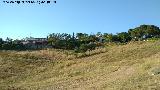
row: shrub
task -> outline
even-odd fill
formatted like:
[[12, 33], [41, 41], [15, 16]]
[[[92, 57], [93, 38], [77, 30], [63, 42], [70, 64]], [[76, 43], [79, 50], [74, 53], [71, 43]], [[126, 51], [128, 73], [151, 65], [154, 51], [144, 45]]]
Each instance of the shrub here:
[[79, 51], [82, 52], [86, 52], [88, 49], [88, 45], [87, 44], [83, 44], [79, 47]]
[[80, 47], [75, 49], [76, 54], [77, 53], [81, 52], [82, 53], [87, 51], [88, 50], [95, 50], [96, 46], [96, 44], [92, 43], [90, 44], [84, 44], [80, 45]]

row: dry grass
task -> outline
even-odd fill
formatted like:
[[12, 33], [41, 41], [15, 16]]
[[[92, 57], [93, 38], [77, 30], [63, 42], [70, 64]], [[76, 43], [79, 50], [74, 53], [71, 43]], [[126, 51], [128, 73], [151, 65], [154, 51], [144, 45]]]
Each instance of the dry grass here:
[[160, 67], [160, 41], [155, 42], [132, 42], [126, 45], [117, 45], [111, 46], [106, 49], [98, 49], [94, 51], [87, 52], [83, 55], [75, 54], [71, 51], [51, 50], [29, 51], [20, 52], [14, 51], [0, 51], [0, 86], [1, 90], [60, 90], [90, 90], [160, 90], [160, 74], [152, 75], [153, 72], [156, 73], [160, 70], [156, 70]]
[[2, 56], [4, 59], [8, 59], [6, 58], [11, 59], [15, 58], [18, 59], [16, 58], [21, 59], [25, 59], [40, 60], [72, 60], [78, 58], [82, 58], [98, 54], [103, 53], [107, 51], [107, 48], [97, 48], [97, 49], [90, 51], [88, 51], [84, 53], [76, 53], [72, 50], [68, 50], [56, 49], [49, 49], [43, 50], [27, 51], [0, 51], [1, 58]]

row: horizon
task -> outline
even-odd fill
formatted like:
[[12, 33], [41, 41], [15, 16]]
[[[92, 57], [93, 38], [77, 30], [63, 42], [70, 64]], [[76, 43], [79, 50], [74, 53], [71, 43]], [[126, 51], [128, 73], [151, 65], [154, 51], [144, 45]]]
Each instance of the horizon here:
[[[8, 37], [6, 36], [6, 38], [2, 38], [1, 36], [0, 38], [2, 38], [3, 40], [6, 40], [7, 38], [9, 38], [14, 40], [22, 40], [22, 39], [26, 39], [26, 38], [47, 38], [47, 36], [49, 36], [50, 34], [53, 34], [54, 32], [53, 33], [49, 33], [46, 36], [42, 36], [42, 37], [35, 37], [30, 34], [30, 36], [22, 37], [21, 38], [11, 38], [11, 37]], [[88, 35], [96, 35], [99, 32], [93, 33], [92, 31], [91, 33], [86, 33], [84, 32], [85, 34], [88, 34]], [[66, 34], [69, 34], [72, 35], [74, 33], [74, 34], [77, 34], [75, 32], [72, 32], [72, 33], [66, 33], [66, 32], [62, 32], [59, 34], [66, 33]], [[108, 33], [108, 34], [112, 34], [115, 35], [122, 32], [117, 32], [117, 33]], [[100, 32], [101, 34], [107, 33], [107, 32]], [[130, 28], [130, 29], [133, 29], [136, 28], [135, 26], [134, 28]], [[141, 25], [147, 25], [147, 24], [141, 24]], [[83, 32], [77, 32], [77, 33], [83, 33]], [[128, 31], [124, 31], [124, 32], [127, 32], [128, 33]], [[136, 27], [139, 27], [140, 25]], [[55, 33], [56, 34], [60, 32]], [[159, 27], [160, 28], [158, 25], [157, 27]], [[150, 24], [151, 26], [152, 24]], [[154, 26], [156, 26], [155, 24]], [[149, 24], [148, 25], [149, 25]], [[128, 29], [129, 30], [129, 29]], [[123, 31], [122, 31], [123, 32]], [[18, 37], [19, 37], [19, 36]]]
[[[77, 1], [71, 0], [56, 0], [57, 2], [58, 3], [45, 4], [37, 5], [39, 4], [34, 5], [30, 4], [5, 4], [0, 1], [0, 21], [1, 19], [0, 26], [0, 38], [6, 39], [8, 37], [14, 39], [21, 39], [27, 37], [47, 37], [49, 34], [54, 33], [66, 33], [70, 34], [75, 33], [83, 33], [92, 34], [90, 33], [96, 34], [97, 32], [106, 33], [111, 33], [115, 34], [121, 32], [127, 32], [129, 29], [137, 27], [144, 24], [149, 25], [154, 25], [160, 27], [159, 19], [160, 17], [160, 11], [159, 13], [160, 7], [159, 5], [160, 1], [158, 0], [149, 1], [141, 0], [136, 0], [132, 1], [128, 0], [123, 0], [119, 1], [113, 0], [102, 0], [97, 2], [92, 0], [84, 1], [86, 0], [75, 0]], [[14, 0], [8, 0], [11, 1], [16, 1]], [[38, 0], [34, 0], [32, 1], [36, 1]], [[39, 0], [37, 1], [41, 1], [43, 0]]]

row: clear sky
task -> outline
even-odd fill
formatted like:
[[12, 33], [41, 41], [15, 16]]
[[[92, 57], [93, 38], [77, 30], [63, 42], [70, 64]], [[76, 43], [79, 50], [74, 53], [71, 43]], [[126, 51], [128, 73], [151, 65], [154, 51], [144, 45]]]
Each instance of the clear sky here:
[[[31, 36], [36, 37], [45, 37], [50, 33], [71, 33], [75, 32], [75, 33], [79, 32], [91, 34], [90, 33], [102, 32], [111, 33], [124, 32], [131, 28], [134, 28], [142, 24], [152, 24], [158, 26], [160, 26], [160, 0], [56, 0], [57, 2], [56, 4], [52, 2], [52, 3], [48, 5], [46, 4], [24, 4], [20, 3], [19, 6], [17, 3], [13, 4], [6, 4], [2, 2], [4, 0], [0, 0], [0, 37], [4, 38], [5, 39], [6, 37], [10, 37], [14, 39], [18, 38], [22, 38]], [[36, 0], [30, 0], [33, 1], [38, 1]], [[16, 1], [18, 0], [14, 0], [12, 1]], [[12, 0], [7, 0], [10, 1]]]

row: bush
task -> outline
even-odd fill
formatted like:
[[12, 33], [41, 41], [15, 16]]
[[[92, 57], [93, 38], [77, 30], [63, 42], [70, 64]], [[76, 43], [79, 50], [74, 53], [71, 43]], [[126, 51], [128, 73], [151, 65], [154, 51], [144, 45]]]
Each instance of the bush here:
[[156, 41], [160, 39], [158, 38], [152, 37], [154, 38], [149, 38], [146, 40], [151, 41]]
[[88, 49], [88, 45], [86, 44], [82, 44], [79, 48], [79, 52], [86, 52]]
[[96, 46], [96, 44], [92, 43], [90, 44], [81, 44], [80, 47], [75, 49], [76, 54], [77, 53], [81, 52], [82, 53], [87, 51], [88, 50], [95, 50]]

